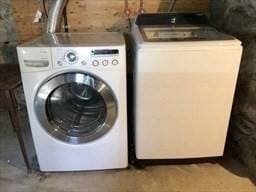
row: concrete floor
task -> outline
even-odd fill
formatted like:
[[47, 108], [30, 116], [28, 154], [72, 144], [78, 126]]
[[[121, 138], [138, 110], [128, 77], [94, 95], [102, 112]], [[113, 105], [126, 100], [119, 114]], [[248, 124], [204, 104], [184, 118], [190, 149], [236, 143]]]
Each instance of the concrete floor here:
[[218, 164], [203, 164], [160, 166], [151, 166], [141, 170], [139, 170], [132, 168], [128, 170], [113, 170], [93, 172], [87, 172], [51, 173], [43, 174], [35, 173], [28, 175], [25, 170], [18, 169], [3, 162], [0, 162], [0, 191], [3, 192], [79, 192], [85, 192], [89, 191], [94, 192], [132, 192], [136, 191], [141, 192], [219, 192], [256, 192], [256, 187], [245, 175], [239, 176], [231, 172]]
[[[31, 174], [27, 174], [22, 159], [16, 139], [9, 122], [7, 113], [0, 110], [0, 192], [83, 192], [91, 191], [94, 192], [134, 192], [132, 191], [145, 192], [193, 192], [256, 192], [256, 187], [253, 182], [249, 179], [248, 173], [244, 167], [231, 157], [227, 157], [223, 160], [215, 164], [208, 163], [200, 164], [179, 165], [159, 166], [149, 166], [143, 169], [138, 169], [132, 168], [124, 170], [112, 170], [92, 172], [47, 173], [43, 173], [35, 172]], [[25, 133], [27, 146], [31, 154], [31, 158], [34, 157], [32, 144], [29, 138], [29, 129], [25, 128]]]

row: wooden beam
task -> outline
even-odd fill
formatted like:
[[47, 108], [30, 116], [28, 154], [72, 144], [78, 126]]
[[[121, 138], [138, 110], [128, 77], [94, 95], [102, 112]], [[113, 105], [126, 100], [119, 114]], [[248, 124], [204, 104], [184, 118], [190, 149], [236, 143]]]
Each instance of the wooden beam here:
[[[100, 31], [129, 31], [129, 23], [123, 13], [124, 7], [124, 0], [69, 0], [67, 11], [68, 21], [71, 32]], [[43, 28], [41, 23], [32, 23], [34, 15], [38, 9], [42, 9], [42, 6], [40, 5], [38, 0], [12, 0], [13, 13], [16, 23], [16, 27], [18, 32], [18, 36], [21, 41], [24, 41], [35, 37], [43, 33]], [[209, 9], [209, 0], [178, 0], [174, 11], [179, 12], [201, 12], [206, 13]], [[168, 8], [168, 4], [169, 0], [144, 0], [145, 8], [146, 12], [165, 12]], [[139, 6], [139, 0], [129, 0], [129, 5], [132, 12], [133, 18], [137, 13]]]

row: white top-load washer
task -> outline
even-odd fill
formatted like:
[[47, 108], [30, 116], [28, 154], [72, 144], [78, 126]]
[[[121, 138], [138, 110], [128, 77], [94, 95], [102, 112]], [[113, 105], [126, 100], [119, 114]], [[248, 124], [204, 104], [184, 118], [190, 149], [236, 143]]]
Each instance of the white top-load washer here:
[[241, 42], [233, 37], [220, 32], [208, 25], [206, 17], [196, 14], [143, 14], [138, 16], [132, 29], [134, 58], [135, 114], [135, 150], [137, 159], [185, 159], [209, 157], [222, 156], [224, 149], [232, 104], [239, 68], [242, 51]]
[[46, 34], [39, 38], [28, 43], [21, 45], [17, 48], [23, 84], [31, 128], [36, 151], [41, 171], [67, 171], [90, 170], [122, 168], [126, 168], [128, 163], [127, 152], [127, 125], [126, 102], [126, 55], [125, 44], [123, 36], [118, 33], [61, 33], [57, 34]]

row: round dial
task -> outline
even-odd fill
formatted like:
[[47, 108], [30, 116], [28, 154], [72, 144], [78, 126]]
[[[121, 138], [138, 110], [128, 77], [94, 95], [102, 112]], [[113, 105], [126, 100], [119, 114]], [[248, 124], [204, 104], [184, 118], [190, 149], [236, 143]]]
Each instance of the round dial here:
[[115, 59], [112, 61], [112, 65], [116, 65], [120, 62], [116, 59]]
[[77, 56], [75, 52], [73, 51], [68, 51], [65, 55], [65, 60], [69, 63], [75, 63], [77, 60]]
[[97, 66], [99, 65], [99, 61], [95, 60], [93, 60], [92, 65], [96, 67]]
[[108, 65], [108, 60], [103, 60], [102, 63], [105, 67], [106, 66]]

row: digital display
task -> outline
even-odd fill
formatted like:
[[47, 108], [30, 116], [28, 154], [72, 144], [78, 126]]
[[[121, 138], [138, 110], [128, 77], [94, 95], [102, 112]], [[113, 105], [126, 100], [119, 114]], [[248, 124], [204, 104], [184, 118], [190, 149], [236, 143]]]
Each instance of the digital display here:
[[93, 50], [92, 53], [94, 55], [114, 55], [119, 54], [119, 50], [117, 49], [101, 49], [97, 50]]

